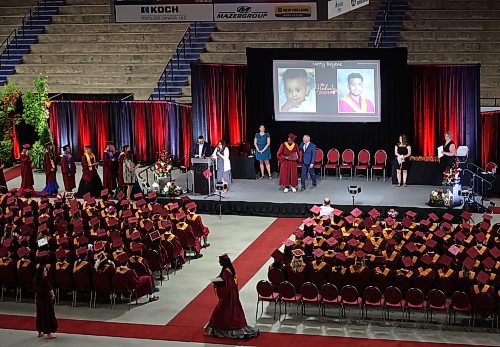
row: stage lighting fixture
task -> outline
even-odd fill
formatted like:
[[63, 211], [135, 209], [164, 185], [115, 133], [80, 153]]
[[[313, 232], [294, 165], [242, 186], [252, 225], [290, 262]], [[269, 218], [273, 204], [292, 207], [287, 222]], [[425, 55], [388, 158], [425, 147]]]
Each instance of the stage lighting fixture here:
[[361, 186], [352, 185], [347, 187], [348, 193], [352, 195], [353, 205], [355, 204], [355, 196], [360, 193], [361, 193]]

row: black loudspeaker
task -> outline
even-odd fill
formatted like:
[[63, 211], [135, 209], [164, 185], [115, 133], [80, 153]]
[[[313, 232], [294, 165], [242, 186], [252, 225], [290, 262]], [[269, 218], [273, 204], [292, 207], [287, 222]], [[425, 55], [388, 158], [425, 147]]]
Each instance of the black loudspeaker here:
[[207, 180], [204, 175], [203, 173], [206, 169], [207, 171], [208, 165], [206, 164], [195, 164], [193, 165], [194, 177], [194, 193], [196, 194], [207, 195], [209, 194], [209, 184], [211, 177]]

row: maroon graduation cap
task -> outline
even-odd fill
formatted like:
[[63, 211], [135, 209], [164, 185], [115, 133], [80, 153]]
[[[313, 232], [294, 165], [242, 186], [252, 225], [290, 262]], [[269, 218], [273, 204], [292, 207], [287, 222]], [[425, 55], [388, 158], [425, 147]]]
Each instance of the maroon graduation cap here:
[[437, 242], [436, 241], [432, 239], [428, 239], [427, 241], [426, 239], [425, 245], [430, 248], [432, 249], [436, 246]]
[[132, 240], [134, 241], [141, 238], [141, 235], [139, 231], [135, 231], [130, 235], [131, 239]]
[[372, 209], [368, 212], [369, 216], [373, 218], [374, 219], [378, 218], [379, 216], [380, 218], [380, 212], [376, 209], [374, 208]]
[[321, 225], [317, 225], [314, 229], [315, 232], [316, 230], [316, 233], [321, 234], [324, 232], [325, 228]]
[[331, 237], [327, 239], [326, 242], [330, 247], [336, 246], [335, 245], [339, 242], [333, 237]]
[[366, 255], [366, 253], [364, 251], [360, 250], [359, 250], [355, 252], [356, 257], [361, 258], [361, 259], [365, 257]]
[[420, 259], [424, 264], [429, 265], [432, 261], [432, 259], [429, 254], [425, 253], [427, 254], [422, 255], [420, 258]]
[[289, 239], [287, 239], [282, 243], [286, 246], [284, 247], [290, 247], [295, 245], [295, 242]]
[[405, 244], [405, 248], [410, 252], [414, 252], [418, 249], [417, 248], [413, 242], [409, 242]]
[[353, 224], [355, 220], [355, 218], [351, 215], [349, 215], [345, 217], [345, 221], [349, 223], [349, 224]]
[[118, 191], [116, 198], [117, 196], [117, 199], [121, 201], [122, 200], [126, 197], [125, 196], [124, 192], [120, 191], [119, 193]]
[[55, 253], [57, 259], [61, 259], [65, 257], [66, 255], [66, 253], [64, 249], [62, 248], [58, 248]]
[[463, 264], [466, 269], [470, 270], [474, 267], [475, 261], [472, 259], [468, 257], [464, 260]]
[[490, 226], [490, 224], [486, 222], [481, 222], [480, 225], [479, 225], [482, 230], [487, 231], [489, 230]]
[[364, 219], [363, 222], [364, 227], [368, 229], [374, 224], [374, 221], [369, 217], [368, 217]]
[[120, 264], [125, 264], [128, 260], [129, 257], [128, 257], [127, 253], [123, 252], [119, 254], [117, 258], [117, 262]]
[[403, 228], [404, 227], [408, 229], [412, 224], [413, 224], [411, 220], [407, 217], [405, 216], [402, 221]]
[[496, 258], [500, 257], [500, 249], [499, 249], [495, 246], [489, 250], [489, 254], [495, 259], [498, 259]]
[[413, 211], [409, 210], [404, 214], [410, 218], [415, 218], [417, 214]]
[[127, 209], [129, 210], [124, 210], [122, 214], [122, 215], [124, 218], [128, 218], [132, 216], [133, 215], [132, 210], [131, 210]]
[[358, 240], [354, 239], [350, 239], [347, 243], [351, 246], [354, 247], [358, 246], [360, 242]]
[[467, 221], [471, 219], [472, 215], [473, 214], [468, 211], [463, 211], [461, 214], [461, 218], [462, 218]]
[[98, 229], [96, 233], [97, 235], [97, 237], [103, 237], [107, 236], [107, 234], [106, 230], [102, 229]]
[[476, 277], [477, 281], [482, 284], [486, 284], [489, 279], [490, 276], [488, 274], [481, 270], [477, 276]]
[[362, 215], [362, 211], [358, 208], [357, 207], [353, 209], [350, 213], [353, 217], [358, 218]]
[[160, 238], [161, 236], [159, 232], [160, 231], [154, 231], [150, 233], [149, 234], [149, 238], [152, 240], [150, 241], [154, 241]]
[[147, 232], [150, 232], [153, 227], [153, 223], [149, 220], [147, 220], [143, 223], [144, 225], [144, 227]]
[[488, 257], [482, 261], [482, 263], [486, 269], [492, 269], [495, 265], [496, 264], [494, 260], [490, 257]]
[[271, 255], [274, 260], [277, 261], [281, 261], [283, 258], [283, 253], [278, 249], [276, 249]]
[[334, 209], [333, 214], [336, 217], [340, 217], [343, 213], [343, 211], [339, 209]]
[[492, 215], [485, 213], [482, 217], [484, 221], [486, 221], [490, 222], [492, 219], [493, 218]]
[[357, 238], [361, 237], [363, 234], [363, 232], [358, 228], [354, 228], [356, 229], [353, 229], [351, 233]]
[[139, 243], [134, 243], [132, 246], [132, 251], [135, 252], [141, 252], [143, 249], [144, 245], [142, 243], [138, 242]]
[[436, 222], [440, 219], [439, 218], [436, 214], [432, 212], [433, 213], [429, 213], [428, 216], [430, 220], [431, 218], [431, 221]]
[[311, 213], [316, 214], [316, 215], [320, 213], [321, 209], [319, 206], [315, 205], [310, 209], [310, 211]]
[[292, 254], [296, 257], [300, 257], [305, 255], [305, 254], [302, 249], [294, 249], [292, 252]]
[[102, 250], [104, 247], [104, 242], [102, 241], [97, 241], [94, 245], [94, 251], [98, 252]]
[[402, 256], [402, 261], [405, 267], [408, 268], [412, 266], [414, 264], [412, 259], [409, 257], [408, 256], [404, 256], [403, 258]]
[[453, 220], [453, 215], [452, 215], [448, 213], [444, 213], [442, 217], [445, 221], [450, 222]]
[[320, 258], [324, 256], [324, 251], [322, 249], [318, 248], [316, 248], [315, 250], [314, 248], [313, 254], [315, 258]]
[[335, 258], [341, 261], [345, 261], [347, 259], [346, 255], [342, 252], [338, 252], [335, 256]]
[[390, 227], [396, 223], [394, 219], [390, 217], [386, 217], [388, 218], [384, 218], [386, 219], [384, 220], [386, 225]]
[[299, 239], [303, 237], [304, 233], [300, 228], [296, 228], [298, 229], [294, 230], [293, 235], [295, 235], [296, 238]]
[[310, 227], [314, 225], [314, 220], [311, 219], [311, 218], [307, 218], [303, 220], [304, 225], [308, 227]]
[[156, 199], [157, 195], [156, 192], [149, 192], [147, 196], [148, 199], [152, 200]]
[[467, 254], [470, 258], [475, 259], [479, 254], [475, 247], [470, 247], [466, 252]]
[[439, 263], [447, 267], [450, 267], [452, 260], [452, 258], [451, 257], [447, 255], [444, 255], [439, 258]]
[[312, 237], [308, 236], [307, 237], [303, 239], [303, 242], [307, 245], [311, 245], [313, 242], [314, 241]]
[[455, 246], [457, 245], [453, 245], [449, 247], [448, 250], [452, 255], [456, 256], [460, 251], [459, 247]]

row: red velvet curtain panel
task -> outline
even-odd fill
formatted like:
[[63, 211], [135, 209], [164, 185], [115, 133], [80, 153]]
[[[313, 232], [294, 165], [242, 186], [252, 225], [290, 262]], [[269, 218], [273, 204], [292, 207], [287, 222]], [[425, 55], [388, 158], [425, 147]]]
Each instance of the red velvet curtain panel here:
[[56, 149], [56, 153], [60, 153], [57, 149], [61, 147], [62, 146], [59, 142], [59, 138], [60, 130], [59, 132], [58, 112], [58, 108], [52, 106], [52, 102], [49, 107], [49, 126], [55, 147]]
[[134, 153], [134, 157], [138, 160], [147, 160], [148, 156], [147, 149], [147, 126], [145, 109], [145, 105], [142, 103], [135, 103], [134, 106], [134, 145], [133, 149]]
[[106, 146], [108, 130], [108, 110], [106, 102], [98, 101], [77, 101], [76, 106], [78, 118], [78, 135], [79, 140], [78, 147], [78, 152], [80, 156], [83, 155], [85, 145], [91, 145], [93, 151], [96, 156], [97, 160], [102, 160], [102, 155]]
[[162, 150], [164, 149], [172, 153], [167, 146], [169, 142], [168, 139], [168, 133], [169, 129], [167, 109], [164, 104], [155, 102], [153, 103], [149, 103], [151, 114], [152, 125], [151, 130], [151, 149], [153, 153], [150, 153], [155, 156]]
[[213, 146], [222, 138], [229, 144], [238, 144], [245, 142], [246, 134], [247, 115], [246, 104], [246, 91], [247, 69], [245, 65], [198, 64], [194, 64], [192, 68], [193, 117], [193, 137], [204, 135]]
[[451, 131], [454, 135], [454, 140], [457, 146], [464, 145], [469, 146], [469, 157], [476, 159], [480, 158], [479, 89], [479, 65], [420, 65], [410, 66], [412, 80], [415, 150], [413, 151], [415, 155], [436, 156], [436, 148], [444, 142], [444, 132]]
[[481, 115], [482, 140], [481, 157], [481, 163], [484, 168], [488, 162], [493, 162], [500, 166], [500, 110], [497, 111], [489, 112], [482, 112]]

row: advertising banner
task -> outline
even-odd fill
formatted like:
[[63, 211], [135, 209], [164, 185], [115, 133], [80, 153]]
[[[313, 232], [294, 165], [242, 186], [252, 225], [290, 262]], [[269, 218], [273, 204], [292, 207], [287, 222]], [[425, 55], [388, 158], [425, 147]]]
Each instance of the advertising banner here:
[[115, 14], [116, 22], [161, 22], [202, 21], [213, 21], [213, 5], [210, 3], [183, 3], [178, 4], [133, 4], [115, 5]]
[[328, 19], [330, 19], [346, 13], [351, 11], [369, 4], [369, 0], [328, 0]]
[[280, 3], [278, 2], [268, 3], [214, 3], [214, 21], [235, 21], [248, 22], [255, 21], [308, 20], [317, 20], [316, 3], [310, 2]]

